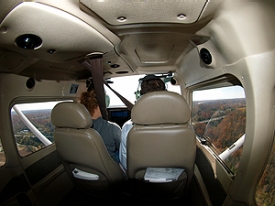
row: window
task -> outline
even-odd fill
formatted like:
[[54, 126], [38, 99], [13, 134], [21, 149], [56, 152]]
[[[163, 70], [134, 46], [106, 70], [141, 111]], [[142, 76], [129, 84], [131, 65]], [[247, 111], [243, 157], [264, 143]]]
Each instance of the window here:
[[275, 189], [274, 185], [275, 181], [275, 142], [273, 142], [273, 145], [271, 153], [265, 169], [263, 174], [260, 180], [256, 189], [256, 201], [258, 205], [268, 206], [269, 205], [275, 205]]
[[[111, 87], [113, 89], [124, 97], [132, 103], [134, 104], [137, 99], [136, 92], [140, 89], [139, 86], [139, 79], [144, 77], [146, 75], [135, 75], [131, 76], [119, 77], [111, 79], [112, 83], [109, 84]], [[123, 103], [117, 95], [112, 92], [109, 88], [105, 86], [105, 90], [110, 99], [110, 105], [108, 106], [115, 106], [124, 105]], [[173, 85], [169, 82], [165, 81], [166, 87], [168, 91], [173, 91], [181, 94], [180, 86], [178, 85]]]
[[1, 137], [0, 140], [0, 167], [4, 165], [6, 161], [4, 150], [2, 146]]
[[23, 157], [28, 155], [39, 150], [44, 147], [50, 145], [54, 142], [53, 135], [54, 127], [51, 123], [51, 111], [55, 105], [60, 102], [56, 102], [34, 103], [18, 104], [14, 105], [11, 111], [11, 117], [14, 135], [16, 141], [17, 147], [19, 154]]
[[243, 88], [239, 86], [232, 86], [220, 88], [195, 91], [193, 93], [192, 118], [192, 124], [198, 137], [213, 150], [233, 173], [237, 171], [242, 151], [242, 147], [245, 137], [246, 115], [246, 102]]

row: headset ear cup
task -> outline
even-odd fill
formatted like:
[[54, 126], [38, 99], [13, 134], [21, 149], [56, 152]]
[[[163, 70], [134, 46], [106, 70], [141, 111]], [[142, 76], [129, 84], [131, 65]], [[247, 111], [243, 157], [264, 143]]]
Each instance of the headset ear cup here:
[[110, 105], [110, 99], [109, 95], [106, 94], [105, 96], [105, 100], [106, 108]]
[[138, 89], [135, 93], [136, 96], [136, 100], [138, 100], [141, 95], [140, 89], [139, 91]]

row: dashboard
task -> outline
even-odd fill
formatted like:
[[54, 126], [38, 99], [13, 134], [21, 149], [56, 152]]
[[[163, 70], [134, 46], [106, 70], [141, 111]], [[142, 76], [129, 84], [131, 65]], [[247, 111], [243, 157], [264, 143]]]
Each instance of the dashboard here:
[[121, 108], [107, 108], [108, 116], [109, 121], [117, 123], [122, 129], [123, 124], [130, 119], [131, 119], [131, 112], [128, 108], [124, 107], [119, 107]]

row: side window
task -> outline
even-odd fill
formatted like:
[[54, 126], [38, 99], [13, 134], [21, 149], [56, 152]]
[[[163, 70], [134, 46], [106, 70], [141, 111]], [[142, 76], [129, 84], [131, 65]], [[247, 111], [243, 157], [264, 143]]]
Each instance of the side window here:
[[245, 137], [246, 115], [246, 101], [243, 88], [239, 86], [230, 86], [230, 87], [193, 91], [192, 120], [192, 124], [199, 139], [213, 150], [234, 174], [237, 171], [242, 151], [242, 147], [244, 142]]
[[0, 140], [0, 167], [4, 165], [6, 161], [4, 150], [2, 146], [1, 137]]
[[274, 189], [275, 179], [275, 142], [273, 142], [272, 150], [267, 163], [266, 167], [260, 180], [256, 189], [256, 199], [257, 205], [275, 205], [275, 187]]
[[13, 131], [17, 146], [20, 156], [24, 157], [45, 147], [46, 146], [50, 145], [54, 142], [53, 135], [54, 127], [51, 123], [51, 111], [55, 105], [60, 102], [55, 102], [33, 103], [18, 104], [14, 105], [11, 111], [11, 116]]

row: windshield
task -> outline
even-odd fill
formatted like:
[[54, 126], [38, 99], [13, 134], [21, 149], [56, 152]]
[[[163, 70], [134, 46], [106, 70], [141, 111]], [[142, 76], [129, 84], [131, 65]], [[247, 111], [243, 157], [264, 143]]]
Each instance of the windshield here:
[[[109, 83], [112, 89], [119, 93], [128, 100], [132, 103], [134, 104], [137, 99], [136, 94], [136, 92], [139, 88], [139, 79], [143, 78], [146, 75], [132, 75], [134, 76], [129, 76], [113, 78], [110, 80], [114, 83]], [[110, 90], [107, 86], [105, 86], [105, 90], [110, 99], [110, 102], [109, 107], [113, 107], [120, 106], [124, 105], [124, 104], [117, 95]], [[179, 85], [173, 85], [169, 82], [166, 82], [166, 87], [168, 91], [173, 91], [181, 94], [180, 87]]]

